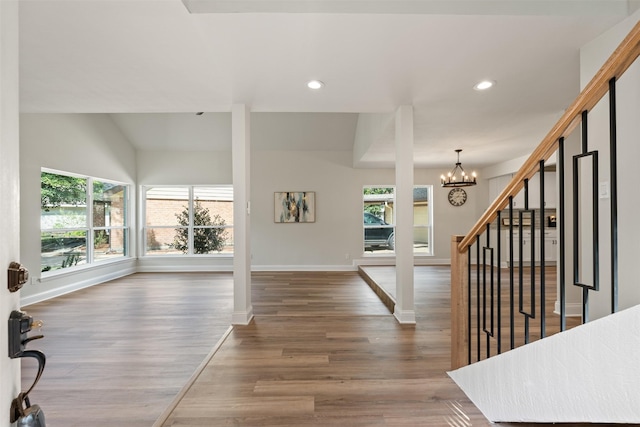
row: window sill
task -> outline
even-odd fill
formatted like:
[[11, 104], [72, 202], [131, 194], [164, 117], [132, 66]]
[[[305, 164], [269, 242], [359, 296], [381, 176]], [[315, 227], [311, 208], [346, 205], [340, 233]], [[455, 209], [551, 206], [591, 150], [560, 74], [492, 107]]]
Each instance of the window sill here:
[[153, 255], [146, 254], [141, 256], [141, 259], [150, 258], [154, 259], [177, 258], [199, 259], [200, 258], [209, 258], [213, 259], [218, 258], [228, 259], [233, 258], [234, 255], [231, 253], [226, 253], [222, 254], [203, 254], [199, 255], [195, 254], [190, 255], [180, 254]]
[[100, 261], [96, 263], [86, 264], [79, 266], [62, 269], [51, 272], [41, 272], [39, 278], [37, 278], [37, 282], [43, 283], [48, 281], [57, 279], [91, 270], [117, 264], [129, 262], [136, 259], [129, 257], [123, 257], [117, 259]]

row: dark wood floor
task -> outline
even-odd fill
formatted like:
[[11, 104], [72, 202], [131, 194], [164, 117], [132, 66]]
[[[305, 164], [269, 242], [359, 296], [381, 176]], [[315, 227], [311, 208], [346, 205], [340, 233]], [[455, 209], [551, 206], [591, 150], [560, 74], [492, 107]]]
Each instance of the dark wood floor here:
[[[472, 329], [471, 334], [472, 362], [487, 358], [487, 339], [489, 343], [488, 351], [491, 357], [498, 353], [498, 331], [500, 335], [501, 352], [538, 340], [542, 336], [541, 329], [540, 302], [541, 298], [540, 287], [540, 268], [535, 267], [536, 281], [536, 307], [532, 311], [530, 304], [529, 286], [531, 275], [531, 267], [523, 268], [523, 306], [527, 312], [535, 314], [529, 321], [529, 337], [525, 340], [525, 316], [519, 313], [519, 299], [518, 270], [514, 270], [514, 289], [513, 302], [510, 297], [510, 274], [508, 269], [496, 269], [494, 277], [496, 288], [494, 306], [494, 336], [488, 339], [485, 333], [478, 326], [482, 321], [478, 321], [478, 304], [487, 305], [487, 326], [490, 322], [490, 277], [487, 271], [487, 290], [486, 301], [477, 298], [478, 290], [482, 295], [482, 283], [478, 289], [475, 265], [472, 269], [472, 282], [471, 311]], [[368, 283], [392, 312], [396, 293], [395, 266], [361, 266], [360, 272]], [[546, 266], [545, 271], [545, 336], [550, 336], [561, 331], [560, 316], [554, 312], [557, 295], [556, 266]], [[424, 266], [416, 266], [414, 270], [416, 278], [415, 295], [416, 312], [419, 317], [428, 307], [428, 303], [437, 297], [426, 283], [430, 283], [431, 271], [442, 267]], [[498, 330], [497, 274], [500, 274], [502, 291], [500, 313], [501, 328]], [[565, 327], [569, 329], [581, 324], [581, 317], [567, 317]], [[513, 327], [513, 343], [510, 317], [512, 305], [514, 314]], [[449, 308], [450, 301], [448, 298], [446, 303]], [[486, 315], [480, 309], [480, 316]]]
[[[232, 276], [225, 273], [198, 273], [178, 274], [140, 273], [23, 308], [36, 319], [42, 319], [45, 324], [42, 331], [46, 338], [29, 343], [28, 348], [41, 349], [47, 356], [47, 364], [42, 378], [32, 393], [31, 401], [42, 406], [49, 427], [151, 426], [189, 379], [194, 371], [228, 329], [232, 312]], [[33, 382], [36, 364], [26, 358], [23, 363], [22, 383], [25, 388]]]
[[402, 425], [463, 425], [464, 416], [470, 416], [475, 425], [489, 425], [484, 418], [446, 374], [449, 363], [448, 269], [433, 269], [430, 274], [433, 297], [416, 326], [401, 326], [357, 273], [253, 273], [254, 321], [247, 327], [236, 327], [166, 422], [164, 426], [215, 426], [232, 425], [265, 426], [343, 425], [349, 426]]
[[[401, 326], [357, 273], [253, 273], [254, 321], [248, 326], [234, 328], [176, 407], [159, 426], [303, 426], [308, 425], [385, 426], [491, 426], [445, 373], [449, 366], [449, 267], [430, 267], [416, 273], [416, 326]], [[48, 426], [151, 426], [170, 403], [221, 336], [226, 332], [231, 313], [231, 274], [138, 274], [25, 308], [35, 317], [45, 320], [44, 339], [29, 345], [47, 352], [49, 363], [32, 399], [45, 409]], [[23, 383], [31, 382], [33, 367], [24, 366]]]

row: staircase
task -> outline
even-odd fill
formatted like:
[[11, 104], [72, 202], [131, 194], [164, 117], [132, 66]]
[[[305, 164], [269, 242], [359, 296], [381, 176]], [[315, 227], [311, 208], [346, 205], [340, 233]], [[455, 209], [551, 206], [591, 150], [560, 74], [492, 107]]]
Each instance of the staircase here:
[[[620, 247], [634, 247], [620, 244], [627, 226], [639, 227], [633, 220], [634, 204], [620, 203], [621, 189], [640, 195], [630, 168], [621, 169], [621, 148], [639, 145], [638, 133], [629, 136], [628, 128], [637, 128], [640, 120], [640, 65], [634, 63], [640, 54], [640, 26], [638, 22], [558, 121], [501, 193], [466, 236], [453, 236], [451, 245], [452, 353], [452, 377], [492, 422], [565, 422], [640, 423], [640, 364], [636, 361], [640, 350], [640, 308], [619, 309], [635, 299], [627, 298], [620, 304]], [[559, 247], [557, 265], [549, 263], [545, 254], [545, 230], [551, 225], [545, 213], [545, 172], [551, 164], [554, 159], [558, 188], [557, 234]], [[636, 255], [623, 271], [637, 270], [640, 258]], [[572, 303], [581, 308], [578, 317], [570, 317], [567, 312]], [[523, 197], [524, 209], [514, 209], [515, 197]], [[618, 104], [630, 107], [630, 111], [618, 111]], [[636, 300], [640, 304], [640, 292], [630, 292]], [[603, 298], [605, 303], [607, 313], [602, 313]]]

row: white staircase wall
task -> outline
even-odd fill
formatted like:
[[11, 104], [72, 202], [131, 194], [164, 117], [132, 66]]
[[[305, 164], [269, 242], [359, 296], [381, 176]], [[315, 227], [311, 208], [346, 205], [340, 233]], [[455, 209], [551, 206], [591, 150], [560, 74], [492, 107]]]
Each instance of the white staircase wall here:
[[491, 422], [587, 423], [640, 423], [640, 309], [639, 305], [547, 338], [448, 373], [450, 376]]

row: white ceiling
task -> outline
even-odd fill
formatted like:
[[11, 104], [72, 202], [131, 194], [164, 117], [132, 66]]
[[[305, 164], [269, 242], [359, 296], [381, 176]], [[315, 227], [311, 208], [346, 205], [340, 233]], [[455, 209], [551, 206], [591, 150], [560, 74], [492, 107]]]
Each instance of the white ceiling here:
[[[481, 167], [527, 154], [545, 135], [579, 91], [579, 48], [636, 10], [639, 2], [622, 0], [279, 0], [226, 1], [206, 0], [27, 0], [20, 1], [20, 99], [22, 112], [112, 113], [115, 122], [139, 149], [229, 149], [231, 104], [248, 104], [252, 111], [252, 142], [257, 149], [351, 150], [356, 139], [366, 138], [367, 151], [355, 158], [359, 165], [393, 166], [393, 114], [399, 105], [414, 105], [415, 164], [425, 167], [451, 166], [455, 160], [454, 148], [463, 148], [462, 159], [466, 167]], [[471, 87], [485, 77], [497, 81], [495, 89], [477, 93]], [[314, 77], [325, 82], [325, 88], [315, 93], [304, 85]]]

